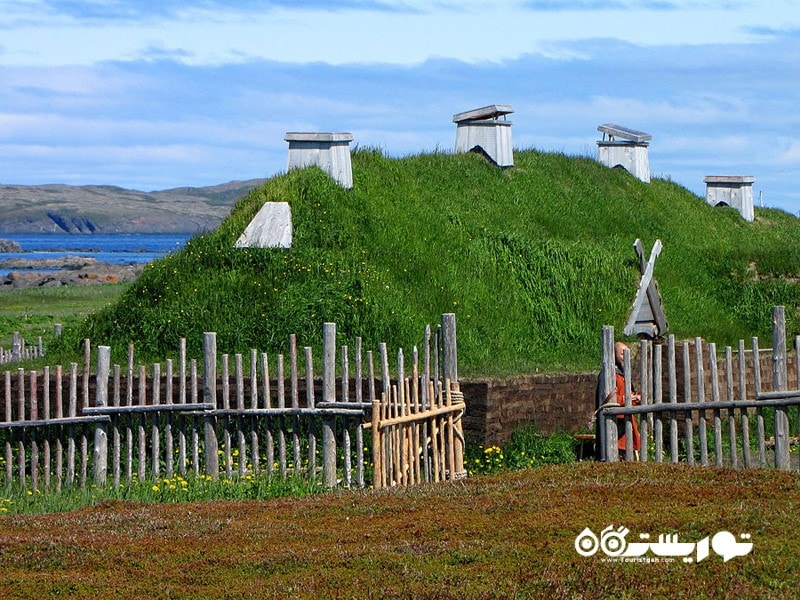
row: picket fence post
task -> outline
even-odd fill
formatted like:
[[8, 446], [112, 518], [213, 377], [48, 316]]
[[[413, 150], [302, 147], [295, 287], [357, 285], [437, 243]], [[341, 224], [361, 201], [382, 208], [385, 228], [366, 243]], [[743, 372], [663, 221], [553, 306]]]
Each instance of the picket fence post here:
[[449, 379], [454, 385], [457, 385], [458, 379], [456, 336], [456, 321], [454, 313], [443, 313], [441, 318], [443, 353], [443, 380]]
[[[599, 402], [603, 403], [615, 389], [615, 363], [614, 340], [614, 326], [603, 326], [601, 334], [602, 354], [602, 366], [600, 386]], [[600, 410], [597, 417], [600, 423], [599, 432], [600, 436], [601, 460], [612, 462], [618, 462], [619, 458], [616, 419], [616, 415], [606, 415], [605, 411]]]
[[[107, 479], [108, 457], [108, 423], [96, 423], [94, 435], [94, 482], [99, 487], [104, 487]], [[104, 407], [108, 406], [108, 388], [110, 369], [110, 346], [98, 346], [96, 385], [96, 393], [95, 406]]]
[[[778, 391], [787, 391], [787, 370], [785, 324], [785, 308], [781, 306], [774, 306], [772, 312], [773, 336], [773, 390]], [[774, 430], [775, 447], [775, 467], [782, 470], [790, 470], [789, 425], [788, 413], [786, 407], [776, 407], [775, 416]]]
[[[203, 401], [216, 407], [216, 373], [217, 359], [216, 332], [204, 332], [204, 361], [203, 384]], [[215, 481], [219, 479], [218, 447], [215, 428], [217, 418], [206, 412], [204, 419], [205, 449], [205, 474]]]
[[[335, 402], [335, 374], [336, 332], [336, 323], [323, 323], [323, 394], [322, 403]], [[322, 421], [323, 482], [325, 486], [331, 488], [336, 487], [336, 456], [335, 419], [330, 416], [323, 416]]]

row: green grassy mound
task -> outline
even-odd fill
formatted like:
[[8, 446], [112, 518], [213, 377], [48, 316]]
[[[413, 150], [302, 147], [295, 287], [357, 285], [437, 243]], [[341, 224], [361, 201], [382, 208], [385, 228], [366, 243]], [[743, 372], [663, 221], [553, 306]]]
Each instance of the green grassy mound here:
[[[470, 376], [597, 368], [600, 326], [610, 324], [622, 331], [640, 276], [632, 242], [641, 237], [648, 255], [657, 237], [665, 244], [655, 271], [672, 332], [679, 336], [702, 336], [721, 344], [756, 335], [770, 336], [770, 306], [786, 304], [789, 332], [797, 331], [800, 288], [793, 280], [800, 272], [800, 221], [783, 211], [758, 209], [755, 223], [746, 223], [733, 209], [708, 207], [703, 199], [668, 181], [657, 179], [646, 185], [620, 169], [609, 169], [592, 160], [530, 150], [516, 152], [514, 168], [501, 171], [478, 155], [425, 154], [394, 160], [372, 149], [356, 149], [352, 156], [355, 189], [345, 191], [316, 167], [274, 177], [240, 201], [218, 230], [193, 238], [183, 250], [151, 265], [115, 305], [97, 314], [63, 338], [62, 349], [77, 348], [84, 337], [112, 347], [119, 358], [133, 341], [140, 358], [173, 356], [180, 337], [186, 337], [192, 352], [199, 353], [204, 331], [217, 331], [220, 352], [245, 352], [250, 348], [285, 353], [288, 335], [295, 332], [301, 345], [319, 345], [323, 322], [335, 321], [342, 344], [361, 336], [367, 349], [384, 340], [393, 348], [418, 345], [425, 325], [437, 323], [443, 311], [457, 314], [460, 374]], [[232, 248], [235, 241], [265, 201], [287, 201], [291, 204], [295, 242], [290, 250]]]

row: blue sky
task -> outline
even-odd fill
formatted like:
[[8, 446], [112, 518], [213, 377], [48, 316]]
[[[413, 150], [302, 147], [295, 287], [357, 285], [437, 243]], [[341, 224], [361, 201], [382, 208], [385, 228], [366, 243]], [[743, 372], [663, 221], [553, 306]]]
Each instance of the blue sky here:
[[162, 0], [158, 2], [123, 0], [3, 0], [0, 21], [0, 182], [7, 184], [111, 184], [145, 191], [271, 176], [286, 169], [286, 131], [352, 132], [355, 145], [377, 147], [393, 157], [452, 148], [456, 137], [451, 115], [490, 104], [511, 104], [514, 146], [595, 157], [599, 124], [613, 122], [651, 133], [650, 171], [704, 196], [706, 175], [755, 175], [756, 203], [800, 213], [800, 0], [502, 0], [347, 0], [336, 2], [308, 0]]

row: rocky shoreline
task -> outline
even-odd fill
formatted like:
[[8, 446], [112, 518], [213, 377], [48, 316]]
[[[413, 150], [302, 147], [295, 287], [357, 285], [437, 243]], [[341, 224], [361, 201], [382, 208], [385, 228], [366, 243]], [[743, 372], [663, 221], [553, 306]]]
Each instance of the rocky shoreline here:
[[19, 258], [0, 260], [0, 269], [10, 270], [10, 273], [0, 278], [0, 290], [36, 287], [56, 287], [66, 285], [92, 285], [135, 281], [146, 265], [142, 263], [133, 263], [123, 265], [99, 262], [92, 258], [66, 256], [58, 259], [30, 259]]
[[0, 253], [4, 253], [21, 252], [22, 250], [19, 244], [13, 241], [0, 238]]

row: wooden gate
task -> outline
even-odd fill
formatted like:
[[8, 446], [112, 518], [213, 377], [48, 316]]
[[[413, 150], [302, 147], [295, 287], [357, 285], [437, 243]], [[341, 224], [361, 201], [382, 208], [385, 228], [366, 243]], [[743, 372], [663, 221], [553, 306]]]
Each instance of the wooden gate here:
[[444, 393], [435, 393], [433, 381], [429, 382], [429, 392], [427, 397], [433, 399], [432, 403], [421, 402], [418, 386], [406, 380], [404, 386], [393, 386], [387, 401], [373, 402], [371, 427], [373, 440], [373, 484], [375, 488], [414, 484], [425, 481], [432, 482], [462, 478], [466, 476], [463, 462], [464, 450], [464, 439], [461, 419], [465, 411], [463, 395], [458, 389], [458, 384], [453, 385], [446, 378]]

